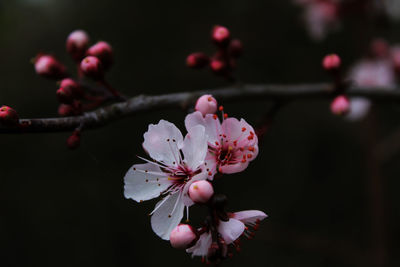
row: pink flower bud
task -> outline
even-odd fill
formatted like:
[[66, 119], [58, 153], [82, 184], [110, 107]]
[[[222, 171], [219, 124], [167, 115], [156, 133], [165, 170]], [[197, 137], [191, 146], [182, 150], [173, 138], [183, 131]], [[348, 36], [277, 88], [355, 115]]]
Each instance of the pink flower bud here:
[[85, 55], [89, 42], [89, 37], [87, 33], [85, 31], [81, 30], [76, 30], [72, 32], [71, 32], [68, 37], [66, 43], [66, 49], [73, 59], [78, 62], [82, 60], [82, 59]]
[[82, 61], [80, 66], [84, 75], [85, 75], [95, 80], [99, 80], [103, 79], [104, 75], [102, 64], [98, 58], [93, 56], [86, 56]]
[[107, 42], [101, 41], [88, 48], [87, 55], [97, 57], [101, 62], [105, 71], [106, 70], [112, 65], [113, 61], [113, 51], [111, 45], [110, 46]]
[[208, 95], [204, 95], [199, 98], [196, 103], [195, 108], [196, 111], [200, 111], [204, 117], [207, 114], [212, 114], [216, 112], [218, 107], [218, 105], [216, 99], [210, 95], [206, 94]]
[[19, 117], [16, 111], [13, 109], [7, 106], [2, 106], [0, 109], [0, 124], [6, 125], [10, 126], [17, 125], [19, 121]]
[[326, 56], [325, 56], [322, 63], [324, 69], [328, 71], [336, 70], [340, 68], [341, 62], [341, 61], [340, 57], [336, 54], [330, 54]]
[[74, 97], [74, 98], [78, 98], [82, 97], [84, 93], [82, 88], [80, 84], [72, 79], [68, 78], [66, 78], [61, 81], [60, 86], [62, 88], [69, 89], [72, 93]]
[[72, 91], [67, 87], [65, 88], [61, 87], [56, 91], [56, 95], [60, 103], [68, 104], [72, 103], [72, 102], [74, 99]]
[[77, 131], [74, 131], [70, 137], [69, 136], [66, 143], [68, 148], [72, 150], [78, 148], [80, 144], [80, 131], [76, 130]]
[[72, 105], [66, 104], [60, 104], [58, 110], [58, 114], [61, 116], [66, 117], [64, 116], [69, 116], [74, 115], [74, 107], [73, 109]]
[[66, 76], [66, 70], [64, 65], [59, 62], [56, 58], [50, 55], [43, 54], [39, 54], [35, 59], [34, 62], [34, 66], [37, 74], [50, 79], [60, 79]]
[[336, 115], [344, 115], [348, 113], [350, 109], [350, 104], [349, 100], [346, 96], [342, 95], [338, 95], [331, 103], [331, 104], [330, 108], [332, 113]]
[[218, 45], [225, 46], [229, 44], [230, 37], [230, 33], [228, 29], [225, 27], [219, 25], [215, 25], [212, 31], [212, 40]]
[[238, 39], [235, 39], [230, 42], [229, 47], [228, 49], [231, 56], [236, 58], [242, 55], [243, 51], [243, 46], [242, 42]]
[[198, 239], [198, 237], [194, 229], [190, 225], [186, 224], [180, 224], [174, 228], [171, 232], [170, 237], [170, 242], [172, 246], [173, 247], [177, 249], [185, 249], [191, 246], [193, 246]]
[[213, 196], [214, 192], [213, 188], [210, 182], [209, 182], [205, 180], [199, 180], [201, 181], [196, 181], [191, 184], [189, 188], [189, 195], [192, 200], [197, 203], [206, 203]]
[[226, 64], [222, 61], [218, 59], [214, 58], [215, 59], [212, 59], [210, 63], [210, 67], [213, 72], [217, 74], [223, 74], [225, 72], [226, 68]]
[[201, 52], [197, 52], [189, 55], [186, 59], [186, 63], [188, 67], [193, 68], [202, 68], [206, 66], [209, 62], [209, 57], [205, 54]]

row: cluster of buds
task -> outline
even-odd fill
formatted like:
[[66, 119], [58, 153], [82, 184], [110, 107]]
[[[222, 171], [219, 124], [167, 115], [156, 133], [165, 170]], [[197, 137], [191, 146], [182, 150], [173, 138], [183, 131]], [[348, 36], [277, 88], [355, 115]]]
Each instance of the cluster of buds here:
[[[143, 147], [151, 159], [140, 158], [147, 163], [133, 165], [126, 174], [124, 179], [125, 183], [124, 191], [125, 197], [140, 202], [159, 197], [163, 197], [151, 213], [151, 225], [154, 232], [164, 240], [169, 240], [173, 248], [184, 249], [193, 256], [201, 256], [205, 262], [218, 262], [233, 255], [233, 251], [240, 251], [240, 239], [243, 235], [251, 240], [261, 221], [268, 216], [260, 211], [252, 210], [232, 213], [225, 210], [226, 198], [223, 194], [214, 194], [213, 182], [216, 176], [219, 180], [223, 175], [242, 172], [248, 167], [249, 163], [258, 156], [258, 138], [252, 126], [243, 119], [230, 118], [222, 106], [218, 106], [217, 100], [211, 95], [203, 95], [196, 101], [195, 112], [188, 114], [185, 119], [187, 133], [185, 138], [175, 125], [162, 119], [156, 124], [150, 124], [144, 136]], [[188, 224], [189, 220], [189, 207], [196, 204], [207, 207], [209, 213], [203, 224], [197, 227]], [[181, 224], [185, 209], [187, 217], [186, 224]], [[217, 114], [221, 111], [221, 121]]]
[[223, 77], [228, 80], [233, 80], [232, 72], [236, 67], [237, 63], [237, 59], [242, 55], [243, 51], [243, 47], [242, 42], [238, 39], [232, 39], [230, 31], [224, 26], [216, 25], [213, 29], [211, 34], [211, 38], [217, 49], [216, 53], [211, 57], [202, 52], [196, 52], [189, 55], [186, 59], [186, 63], [188, 67], [192, 68], [199, 69], [209, 66], [212, 72], [218, 75]]
[[[39, 53], [33, 61], [35, 70], [37, 74], [43, 77], [58, 81], [59, 88], [55, 91], [59, 103], [58, 114], [61, 116], [75, 116], [80, 115], [84, 112], [96, 108], [108, 100], [117, 99], [121, 99], [119, 92], [114, 89], [105, 79], [105, 72], [109, 70], [114, 60], [112, 47], [106, 42], [100, 41], [89, 47], [90, 39], [87, 33], [82, 30], [75, 30], [67, 36], [66, 45], [66, 50], [76, 64], [77, 72], [77, 78], [71, 77], [66, 68], [55, 56], [49, 54]], [[77, 148], [80, 142], [80, 129], [75, 131], [67, 140], [67, 146], [72, 149]], [[84, 78], [88, 78], [97, 84], [92, 87], [86, 82]]]
[[343, 83], [341, 73], [341, 61], [340, 57], [336, 54], [328, 54], [323, 58], [322, 63], [323, 69], [333, 76], [334, 80], [334, 85], [335, 85], [333, 93], [334, 94], [334, 98], [331, 103], [330, 108], [332, 114], [337, 115], [344, 115], [348, 113], [350, 109], [350, 103], [348, 98], [345, 93], [347, 86]]

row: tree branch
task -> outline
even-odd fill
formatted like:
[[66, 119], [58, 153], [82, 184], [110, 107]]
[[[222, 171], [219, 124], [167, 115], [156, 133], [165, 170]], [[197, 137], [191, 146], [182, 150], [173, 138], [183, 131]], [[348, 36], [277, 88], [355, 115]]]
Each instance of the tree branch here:
[[[211, 94], [220, 101], [227, 102], [249, 100], [291, 100], [309, 98], [331, 98], [334, 91], [334, 86], [330, 84], [303, 84], [301, 85], [240, 85], [218, 89], [176, 93], [152, 96], [141, 95], [131, 98], [124, 102], [116, 103], [96, 110], [91, 112], [87, 112], [80, 116], [57, 118], [29, 119], [20, 119], [20, 126], [0, 126], [0, 134], [11, 133], [15, 134], [19, 133], [33, 133], [56, 132], [72, 131], [78, 127], [85, 129], [92, 129], [104, 126], [111, 122], [125, 117], [132, 116], [148, 111], [171, 108], [187, 108], [195, 102], [198, 97], [206, 93]], [[350, 96], [361, 96], [380, 101], [400, 101], [400, 90], [389, 90], [381, 88], [370, 89], [356, 88], [351, 88], [346, 94]]]

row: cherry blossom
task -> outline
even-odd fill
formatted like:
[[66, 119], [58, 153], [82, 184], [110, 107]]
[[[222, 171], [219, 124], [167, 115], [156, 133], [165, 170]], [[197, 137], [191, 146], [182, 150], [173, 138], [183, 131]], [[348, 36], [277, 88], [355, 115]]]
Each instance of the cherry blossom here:
[[339, 28], [340, 24], [338, 13], [338, 10], [340, 1], [332, 0], [294, 0], [295, 3], [300, 5], [304, 7], [303, 18], [309, 33], [312, 38], [317, 41], [324, 39], [328, 32], [335, 29]]
[[240, 172], [246, 169], [249, 164], [258, 154], [258, 139], [252, 126], [251, 126], [243, 119], [239, 120], [235, 118], [224, 118], [222, 123], [222, 125], [216, 114], [207, 114], [203, 117], [202, 113], [197, 111], [190, 114], [185, 118], [185, 124], [188, 131], [197, 125], [201, 125], [205, 127], [205, 131], [208, 137], [208, 153], [206, 159], [206, 166], [211, 175], [216, 170], [222, 173], [230, 174]]
[[[393, 65], [391, 61], [386, 58], [372, 60], [372, 59], [362, 61], [358, 63], [354, 66], [350, 72], [350, 79], [354, 82], [356, 86], [361, 86], [365, 88], [372, 88], [377, 87], [388, 90], [393, 90], [395, 87], [395, 73]], [[350, 111], [346, 117], [350, 120], [358, 120], [364, 118], [370, 109], [371, 103], [368, 99], [360, 97], [350, 98]]]
[[185, 250], [189, 253], [192, 253], [192, 257], [199, 256], [206, 258], [210, 257], [214, 249], [216, 249], [222, 245], [221, 251], [222, 257], [226, 257], [229, 250], [229, 246], [233, 247], [238, 246], [238, 239], [243, 235], [251, 239], [254, 235], [254, 232], [250, 229], [257, 230], [261, 221], [268, 217], [264, 212], [256, 210], [248, 210], [228, 214], [229, 220], [225, 222], [223, 221], [219, 221], [218, 228], [219, 242], [218, 240], [219, 245], [213, 240], [211, 231], [207, 231], [201, 234], [195, 245]]
[[148, 163], [133, 165], [126, 174], [124, 179], [125, 183], [124, 191], [125, 197], [140, 202], [158, 197], [163, 195], [163, 199], [157, 203], [155, 208], [151, 213], [151, 223], [153, 231], [163, 239], [168, 240], [171, 232], [180, 222], [183, 216], [185, 206], [188, 212], [188, 207], [194, 204], [188, 195], [188, 190], [192, 182], [207, 179], [208, 173], [203, 170], [203, 166], [207, 152], [207, 137], [205, 129], [201, 124], [190, 128], [184, 140], [178, 128], [173, 124], [162, 119], [157, 125], [150, 124], [148, 130], [144, 135], [144, 139], [143, 148], [155, 162], [143, 159]]

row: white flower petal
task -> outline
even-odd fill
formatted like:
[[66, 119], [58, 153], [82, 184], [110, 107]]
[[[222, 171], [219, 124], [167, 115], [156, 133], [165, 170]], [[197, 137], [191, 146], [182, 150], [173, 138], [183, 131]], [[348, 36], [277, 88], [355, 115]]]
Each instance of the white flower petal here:
[[[167, 196], [168, 198], [162, 204], [163, 199], [156, 205], [157, 209], [154, 213], [151, 218], [151, 223], [153, 231], [164, 240], [169, 240], [170, 234], [173, 229], [180, 223], [183, 216], [184, 208], [185, 206], [182, 199], [182, 192], [177, 192], [177, 193]], [[162, 203], [160, 206], [159, 207], [159, 203]]]
[[199, 239], [194, 246], [191, 247], [186, 250], [187, 253], [192, 253], [192, 257], [197, 256], [207, 256], [208, 252], [209, 249], [212, 243], [212, 238], [211, 234], [207, 232], [202, 234]]
[[222, 131], [220, 122], [218, 118], [214, 118], [214, 114], [207, 114], [204, 118], [203, 115], [198, 111], [192, 113], [187, 115], [185, 119], [185, 125], [188, 132], [193, 127], [197, 125], [201, 125], [205, 127], [205, 132], [208, 137], [208, 142], [212, 144], [213, 144], [217, 141], [218, 143], [220, 140], [219, 134], [220, 135]]
[[157, 197], [173, 183], [167, 179], [165, 174], [161, 170], [158, 166], [150, 163], [144, 164], [138, 164], [134, 165], [129, 169], [124, 178], [124, 194], [126, 198], [130, 198], [138, 202], [151, 199]]
[[255, 223], [257, 220], [261, 220], [260, 221], [268, 217], [268, 215], [261, 211], [257, 210], [248, 210], [244, 211], [236, 212], [233, 214], [233, 218], [241, 221], [246, 224], [250, 223], [251, 224]]
[[205, 128], [201, 125], [197, 125], [189, 129], [184, 141], [182, 151], [184, 156], [184, 160], [188, 167], [194, 172], [200, 165], [204, 163], [208, 148], [208, 142], [207, 137], [205, 134]]
[[165, 120], [161, 120], [157, 125], [151, 124], [149, 125], [148, 130], [144, 135], [144, 139], [143, 148], [149, 153], [150, 157], [158, 161], [163, 162], [168, 165], [171, 166], [178, 164], [179, 158], [179, 150], [182, 146], [183, 142], [183, 137], [181, 133], [177, 127], [173, 124]]
[[371, 105], [371, 101], [366, 98], [359, 97], [355, 97], [350, 99], [350, 112], [346, 115], [346, 119], [347, 119], [351, 121], [355, 121], [363, 119], [368, 113], [370, 109]]
[[221, 235], [224, 240], [225, 240], [226, 244], [229, 244], [239, 238], [244, 231], [245, 229], [245, 225], [240, 221], [232, 218], [226, 222], [220, 221], [220, 223], [218, 226], [218, 231]]

